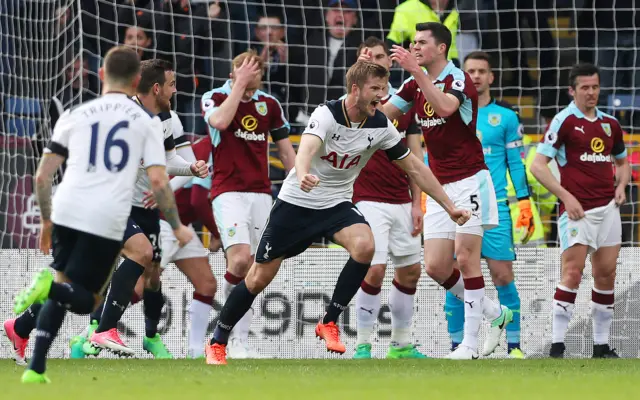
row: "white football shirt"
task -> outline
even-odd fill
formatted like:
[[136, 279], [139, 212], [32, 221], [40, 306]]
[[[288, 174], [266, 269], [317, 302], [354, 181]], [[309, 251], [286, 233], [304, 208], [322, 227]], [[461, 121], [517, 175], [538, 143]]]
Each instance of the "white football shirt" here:
[[[162, 113], [158, 116], [162, 123], [162, 130], [163, 134], [161, 137], [164, 143], [164, 147], [165, 151], [174, 151], [176, 139], [182, 138], [184, 135], [184, 128], [178, 116], [174, 111], [170, 111], [170, 113]], [[146, 164], [145, 160], [141, 160], [139, 164], [138, 175], [135, 188], [132, 205], [136, 207], [144, 207], [143, 198], [144, 200], [145, 194], [143, 193], [150, 191], [150, 184], [149, 179], [146, 173]]]
[[56, 224], [110, 239], [122, 241], [131, 208], [132, 198], [140, 161], [144, 158], [146, 166], [165, 165], [165, 155], [162, 137], [157, 133], [162, 129], [159, 117], [152, 117], [128, 96], [118, 93], [109, 93], [97, 99], [90, 101], [63, 113], [55, 126], [51, 142], [45, 152], [60, 154], [66, 157], [67, 167], [63, 178], [53, 198], [52, 221]]
[[323, 142], [321, 147], [312, 159], [309, 173], [319, 177], [319, 185], [307, 193], [300, 189], [300, 185], [294, 167], [290, 172], [284, 182], [278, 197], [283, 201], [303, 207], [317, 209], [326, 209], [352, 199], [354, 182], [370, 158], [378, 149], [389, 150], [397, 146], [394, 159], [402, 159], [409, 155], [409, 151], [401, 142], [401, 137], [398, 131], [382, 112], [376, 111], [375, 115], [359, 123], [350, 123], [343, 101], [338, 100], [319, 106], [312, 114], [303, 134], [311, 134], [319, 137]]

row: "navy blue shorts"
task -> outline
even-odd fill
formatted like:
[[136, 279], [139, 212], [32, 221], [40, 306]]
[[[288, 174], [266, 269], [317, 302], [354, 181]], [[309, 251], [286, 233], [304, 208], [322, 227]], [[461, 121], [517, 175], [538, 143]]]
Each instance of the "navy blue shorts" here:
[[128, 239], [137, 234], [141, 233], [145, 235], [151, 244], [153, 249], [153, 262], [160, 262], [161, 258], [161, 250], [159, 241], [160, 233], [160, 217], [158, 209], [148, 209], [132, 206], [130, 217], [127, 222], [125, 233], [122, 243], [124, 244]]
[[122, 246], [121, 242], [87, 233], [63, 226], [54, 224], [52, 234], [52, 251], [53, 257], [52, 268], [63, 273], [73, 282], [82, 286], [93, 293], [102, 294], [111, 277], [120, 253]]
[[255, 261], [259, 263], [264, 263], [281, 257], [288, 258], [296, 256], [304, 251], [320, 237], [325, 237], [332, 241], [334, 234], [345, 228], [355, 224], [368, 224], [361, 212], [350, 202], [344, 202], [328, 209], [314, 209], [302, 207], [277, 199], [270, 213], [269, 219], [264, 230], [256, 251]]

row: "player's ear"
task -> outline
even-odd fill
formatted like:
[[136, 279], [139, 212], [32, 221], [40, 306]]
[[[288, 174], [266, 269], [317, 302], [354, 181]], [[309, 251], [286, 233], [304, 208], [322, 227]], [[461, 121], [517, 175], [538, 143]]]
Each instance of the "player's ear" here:
[[101, 82], [104, 82], [104, 67], [100, 67], [98, 72], [99, 78]]
[[495, 77], [493, 72], [491, 70], [489, 73], [489, 85], [492, 85], [494, 81]]
[[139, 74], [133, 79], [132, 83], [133, 89], [137, 89], [138, 86], [141, 79], [141, 75]]

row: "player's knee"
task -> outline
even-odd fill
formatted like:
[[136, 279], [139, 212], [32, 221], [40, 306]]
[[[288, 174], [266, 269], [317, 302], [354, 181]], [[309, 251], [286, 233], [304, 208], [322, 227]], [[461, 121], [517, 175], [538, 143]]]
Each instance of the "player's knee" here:
[[561, 281], [563, 285], [571, 289], [576, 289], [579, 287], [582, 277], [582, 272], [580, 268], [576, 265], [570, 264], [566, 264], [563, 268]]
[[248, 251], [239, 251], [227, 255], [228, 269], [231, 273], [237, 276], [241, 277], [246, 275], [252, 263], [252, 258]]
[[372, 265], [369, 269], [365, 278], [365, 282], [370, 285], [374, 287], [381, 287], [384, 279], [385, 273], [385, 265]]
[[217, 289], [217, 282], [213, 274], [207, 274], [197, 281], [198, 282], [194, 286], [195, 291], [203, 295], [208, 296], [215, 297]]
[[514, 277], [511, 268], [505, 267], [498, 268], [490, 269], [492, 280], [496, 286], [505, 286], [513, 281]]
[[471, 261], [471, 255], [469, 251], [465, 250], [461, 250], [461, 251], [456, 253], [456, 259], [459, 267], [461, 271], [465, 270], [469, 265]]
[[397, 282], [403, 286], [415, 288], [418, 282], [421, 275], [421, 269], [420, 264], [415, 264], [413, 265], [396, 269], [394, 278], [395, 278]]
[[271, 282], [272, 278], [271, 274], [266, 270], [262, 268], [252, 268], [247, 275], [245, 279], [245, 284], [248, 290], [253, 294], [257, 294], [263, 291], [266, 286]]
[[361, 235], [353, 238], [353, 245], [350, 254], [353, 259], [361, 263], [369, 263], [372, 261], [375, 249], [374, 241], [372, 235]]
[[616, 271], [615, 267], [611, 268], [592, 268], [592, 272], [594, 283], [598, 288], [607, 287], [611, 285], [615, 281], [616, 275]]
[[440, 263], [433, 259], [430, 259], [425, 262], [425, 270], [427, 275], [437, 282], [441, 283], [447, 280], [451, 272], [446, 270], [446, 268], [444, 268], [442, 263]]

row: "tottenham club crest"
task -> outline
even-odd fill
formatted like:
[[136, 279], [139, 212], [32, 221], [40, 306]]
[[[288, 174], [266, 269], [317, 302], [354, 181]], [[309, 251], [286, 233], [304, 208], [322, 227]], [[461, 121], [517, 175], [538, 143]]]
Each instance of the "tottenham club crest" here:
[[602, 123], [601, 126], [607, 136], [610, 137], [612, 133], [610, 124], [608, 123]]
[[257, 113], [263, 116], [266, 116], [268, 111], [267, 105], [266, 102], [256, 102], [255, 105]]
[[492, 126], [496, 127], [500, 125], [501, 121], [501, 114], [490, 113], [488, 116], [488, 123]]

